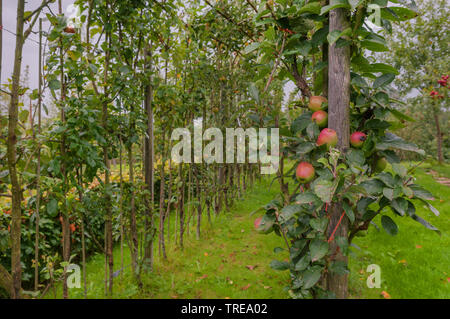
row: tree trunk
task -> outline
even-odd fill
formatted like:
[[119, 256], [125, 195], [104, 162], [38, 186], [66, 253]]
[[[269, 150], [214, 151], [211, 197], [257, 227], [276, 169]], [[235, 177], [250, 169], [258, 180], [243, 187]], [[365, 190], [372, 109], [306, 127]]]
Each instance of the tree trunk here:
[[[145, 160], [144, 166], [145, 172], [145, 182], [148, 190], [151, 195], [150, 201], [146, 200], [147, 207], [146, 207], [145, 230], [145, 242], [144, 263], [146, 270], [151, 271], [153, 266], [153, 218], [154, 196], [154, 139], [152, 97], [153, 95], [153, 89], [150, 83], [145, 86], [145, 96], [144, 105], [147, 118], [147, 133], [144, 144], [145, 150], [144, 154]], [[146, 62], [145, 66], [146, 72], [150, 72], [152, 68], [152, 61], [151, 46], [145, 49], [145, 54]]]
[[[159, 205], [160, 219], [160, 223], [159, 227], [160, 235], [159, 233], [160, 239], [160, 257], [162, 252], [163, 259], [167, 259], [166, 250], [165, 251], [164, 232], [164, 228], [165, 212], [164, 208], [165, 192], [165, 187], [164, 162], [165, 164], [164, 158], [161, 164], [160, 175], [160, 201]], [[164, 142], [164, 137], [163, 140]]]
[[[40, 216], [39, 212], [40, 206], [40, 199], [41, 195], [40, 188], [41, 152], [41, 145], [39, 141], [38, 146], [36, 174], [37, 175], [36, 179], [37, 181], [36, 194], [35, 233], [35, 291], [38, 291], [39, 287], [39, 232]], [[38, 69], [39, 67], [38, 76], [38, 95], [39, 93], [38, 102], [38, 130], [39, 136], [41, 133], [41, 115], [42, 93], [42, 20], [40, 17], [39, 22], [39, 56]], [[0, 7], [1, 5], [1, 0], [0, 1]], [[1, 16], [1, 10], [0, 13]], [[1, 20], [0, 23], [1, 26]]]
[[11, 263], [12, 283], [11, 296], [13, 299], [20, 298], [21, 282], [21, 209], [22, 190], [17, 176], [16, 157], [16, 147], [17, 141], [16, 130], [18, 122], [18, 110], [21, 66], [23, 45], [24, 39], [23, 35], [24, 19], [24, 0], [19, 0], [17, 10], [16, 38], [16, 42], [14, 64], [12, 79], [12, 87], [10, 103], [8, 112], [9, 116], [8, 127], [8, 143], [7, 147], [8, 159], [8, 166], [12, 189], [12, 204], [11, 245]]
[[433, 116], [435, 121], [436, 129], [437, 149], [437, 157], [439, 164], [442, 164], [444, 160], [443, 161], [442, 144], [442, 134], [440, 126], [439, 119], [438, 115], [436, 111], [434, 111]]
[[197, 174], [195, 174], [196, 184], [196, 193], [198, 202], [197, 207], [197, 221], [196, 236], [197, 240], [200, 240], [201, 232], [201, 216], [202, 212], [201, 201], [200, 182], [199, 172], [199, 168], [197, 166]]
[[[112, 217], [113, 219], [111, 205], [106, 205], [105, 234], [105, 240], [106, 260], [109, 269], [105, 269], [105, 273], [108, 273], [108, 290], [104, 292], [112, 295], [114, 272], [113, 254]], [[108, 145], [104, 145], [103, 150], [104, 163], [106, 168], [105, 173], [105, 199], [106, 203], [111, 202], [110, 189], [110, 165]], [[104, 93], [105, 99], [109, 96], [108, 77], [109, 64], [110, 60], [111, 40], [111, 33], [107, 31], [105, 41], [108, 46], [105, 54], [104, 89]], [[108, 115], [108, 103], [105, 101], [102, 108], [102, 124], [103, 128], [107, 133]]]
[[[329, 49], [329, 83], [328, 87], [329, 99], [329, 128], [333, 129], [337, 132], [338, 138], [337, 148], [344, 153], [349, 145], [349, 114], [350, 92], [350, 47], [346, 46], [341, 48], [337, 48], [335, 43]], [[326, 280], [328, 289], [341, 299], [347, 297], [348, 275], [341, 276], [328, 271]], [[336, 30], [345, 30], [349, 25], [347, 9], [338, 8], [330, 12], [330, 33]], [[340, 203], [336, 203], [331, 206], [330, 213], [330, 222], [327, 230], [328, 238], [338, 225], [338, 222], [342, 213], [342, 208]], [[335, 254], [335, 260], [347, 262], [347, 257], [340, 252], [334, 239], [330, 244], [331, 254]], [[344, 218], [335, 233], [335, 237], [340, 236], [347, 237], [348, 229], [348, 223], [347, 218]]]
[[[3, 32], [3, 28], [0, 28], [0, 84], [1, 86], [2, 74], [2, 44]], [[2, 0], [0, 0], [0, 26], [3, 26], [2, 11], [3, 6], [2, 4]]]
[[[132, 268], [133, 276], [137, 275], [138, 248], [138, 242], [137, 225], [136, 216], [135, 201], [134, 180], [134, 160], [132, 150], [132, 146], [131, 144], [128, 150], [129, 172], [129, 183], [131, 187], [130, 202], [130, 229], [131, 245], [130, 249], [131, 257], [131, 264]], [[131, 124], [134, 130], [134, 123]], [[132, 112], [130, 112], [130, 116], [132, 116]]]

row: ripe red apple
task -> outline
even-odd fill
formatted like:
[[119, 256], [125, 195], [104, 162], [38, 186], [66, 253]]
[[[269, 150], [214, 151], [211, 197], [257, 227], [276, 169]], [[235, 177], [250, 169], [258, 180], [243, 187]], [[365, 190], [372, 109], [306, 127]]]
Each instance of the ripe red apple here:
[[328, 149], [337, 145], [338, 140], [337, 133], [333, 129], [325, 128], [320, 133], [317, 140], [317, 145], [320, 146], [326, 144]]
[[353, 147], [357, 148], [361, 148], [364, 142], [367, 138], [367, 136], [365, 133], [356, 131], [357, 132], [352, 133], [350, 139], [350, 143]]
[[75, 34], [76, 32], [75, 28], [71, 26], [67, 26], [64, 30], [64, 32], [68, 33]]
[[273, 223], [264, 221], [263, 218], [264, 217], [259, 217], [255, 219], [254, 223], [254, 227], [257, 232], [260, 233], [266, 234], [271, 232], [273, 229]]
[[311, 181], [314, 178], [315, 174], [315, 170], [313, 166], [310, 163], [306, 162], [301, 162], [297, 167], [296, 172], [296, 176], [300, 183], [307, 183]]
[[262, 217], [257, 217], [259, 218], [256, 218], [254, 222], [254, 226], [255, 230], [259, 230], [258, 229], [260, 226], [262, 219]]
[[311, 117], [312, 121], [316, 122], [319, 127], [322, 128], [326, 127], [328, 123], [328, 116], [327, 112], [320, 110], [315, 112], [314, 112]]
[[325, 108], [324, 103], [328, 102], [326, 101], [328, 100], [324, 97], [320, 96], [311, 96], [309, 100], [309, 104], [308, 106], [311, 111], [317, 111], [322, 110]]
[[377, 160], [375, 164], [374, 172], [378, 173], [383, 171], [386, 167], [387, 165], [387, 161], [384, 157], [377, 159]]

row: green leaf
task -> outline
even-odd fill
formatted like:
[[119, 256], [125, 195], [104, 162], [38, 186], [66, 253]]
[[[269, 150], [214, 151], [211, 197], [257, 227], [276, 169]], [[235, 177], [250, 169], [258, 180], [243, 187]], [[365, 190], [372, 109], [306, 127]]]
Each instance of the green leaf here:
[[389, 7], [385, 8], [382, 8], [381, 13], [381, 17], [388, 20], [397, 22], [400, 21], [405, 21], [413, 18], [417, 16], [417, 12], [414, 11], [410, 9], [402, 7]]
[[386, 150], [391, 148], [396, 149], [398, 149], [406, 151], [410, 151], [418, 153], [425, 156], [425, 152], [421, 149], [418, 148], [417, 145], [405, 141], [399, 137], [391, 133], [386, 133], [386, 136], [382, 138], [380, 142], [376, 144], [376, 149], [381, 150]]
[[289, 269], [289, 263], [285, 261], [282, 261], [274, 260], [270, 263], [270, 267], [275, 270], [278, 270], [283, 271]]
[[310, 219], [310, 226], [315, 230], [322, 233], [326, 230], [328, 223], [328, 219], [324, 217], [322, 218], [314, 218]]
[[404, 120], [412, 122], [416, 122], [417, 121], [413, 118], [395, 109], [389, 108], [388, 107], [389, 112], [395, 117], [400, 120]]
[[420, 217], [414, 214], [410, 217], [414, 220], [420, 223], [428, 229], [432, 230], [441, 235], [441, 233], [438, 229], [428, 222]]
[[399, 163], [396, 163], [392, 164], [393, 171], [401, 177], [405, 177], [407, 173], [407, 168]]
[[437, 216], [441, 215], [440, 214], [438, 210], [430, 204], [428, 202], [427, 204], [428, 208]]
[[380, 194], [383, 190], [383, 184], [381, 181], [374, 179], [370, 179], [372, 180], [365, 181], [359, 184], [359, 186], [363, 187], [367, 192], [370, 195], [376, 195]]
[[123, 74], [128, 74], [130, 71], [127, 65], [124, 65], [119, 68], [119, 72]]
[[389, 65], [382, 63], [373, 63], [375, 64], [370, 64], [369, 70], [366, 70], [366, 72], [371, 72], [376, 73], [380, 72], [384, 74], [391, 73], [397, 75], [399, 74], [399, 71], [395, 68]]
[[295, 198], [296, 204], [305, 204], [317, 201], [319, 198], [313, 193], [309, 191], [307, 191], [296, 196], [296, 200]]
[[392, 202], [391, 204], [392, 208], [402, 216], [404, 216], [406, 213], [408, 209], [408, 201], [403, 198], [395, 198]]
[[383, 215], [381, 218], [381, 222], [383, 227], [386, 231], [388, 234], [393, 236], [397, 234], [398, 232], [398, 227], [395, 223], [389, 216]]
[[351, 7], [348, 2], [347, 0], [331, 0], [329, 5], [322, 7], [320, 14], [321, 15], [323, 15], [334, 9], [341, 8], [351, 9]]
[[383, 195], [391, 201], [393, 200], [394, 196], [394, 190], [391, 188], [383, 188]]
[[295, 148], [295, 152], [298, 154], [306, 154], [310, 152], [311, 151], [316, 148], [316, 145], [313, 143], [309, 142], [305, 142], [300, 144]]
[[303, 281], [304, 283], [302, 288], [304, 289], [308, 289], [312, 287], [318, 282], [321, 277], [321, 268], [319, 267], [311, 267], [311, 268], [305, 271], [303, 277]]
[[351, 206], [345, 201], [343, 203], [343, 208], [351, 224], [355, 221], [355, 216]]
[[58, 209], [58, 201], [56, 199], [52, 199], [47, 205], [47, 212], [51, 217], [55, 217], [57, 215]]
[[25, 123], [28, 121], [29, 111], [27, 110], [21, 110], [19, 114], [19, 118], [20, 122]]
[[375, 89], [389, 84], [395, 79], [395, 75], [391, 73], [387, 73], [382, 75], [375, 80], [373, 84], [373, 88]]
[[276, 36], [274, 28], [271, 25], [264, 34], [266, 38], [267, 39], [271, 41], [273, 41], [275, 38], [275, 34]]
[[49, 81], [49, 88], [52, 90], [57, 90], [61, 88], [61, 84], [59, 80], [55, 79]]
[[407, 186], [412, 189], [413, 192], [415, 197], [425, 200], [434, 200], [434, 196], [427, 190], [416, 184], [412, 184]]
[[254, 42], [252, 43], [246, 47], [245, 46], [244, 53], [244, 54], [248, 54], [259, 48], [259, 46], [262, 44], [259, 42]]
[[367, 82], [363, 77], [355, 73], [351, 73], [351, 84], [356, 86], [359, 87], [369, 87], [368, 83]]
[[314, 185], [314, 191], [319, 198], [324, 202], [326, 203], [330, 203], [331, 202], [339, 182], [339, 179], [335, 179], [333, 182], [328, 180], [327, 180], [322, 179], [317, 181]]
[[362, 40], [360, 43], [362, 47], [374, 52], [382, 52], [389, 51], [385, 44], [379, 41], [371, 40]]
[[340, 30], [335, 30], [329, 33], [329, 34], [327, 37], [327, 39], [330, 45], [331, 45], [337, 41], [340, 38], [344, 36], [351, 36], [352, 32], [352, 28], [348, 28], [341, 32]]
[[256, 83], [250, 83], [250, 84], [249, 88], [250, 94], [254, 100], [258, 103], [259, 103], [259, 91], [255, 84]]
[[306, 269], [309, 266], [310, 262], [310, 257], [308, 255], [304, 255], [306, 256], [301, 257], [297, 263], [295, 265], [294, 270], [297, 271], [302, 271]]
[[296, 133], [305, 129], [311, 122], [311, 117], [312, 113], [310, 112], [305, 112], [294, 120], [291, 125], [291, 129], [292, 133], [296, 134]]
[[292, 204], [294, 205], [290, 205], [283, 207], [283, 208], [280, 212], [280, 217], [282, 221], [287, 221], [297, 213], [301, 212], [302, 210], [302, 206], [297, 204]]
[[301, 7], [297, 12], [298, 15], [305, 13], [308, 13], [319, 14], [321, 10], [321, 4], [318, 2], [311, 2]]
[[328, 243], [320, 239], [314, 239], [310, 244], [309, 249], [310, 247], [311, 261], [313, 262], [318, 260], [322, 258], [328, 253], [328, 249], [329, 247]]

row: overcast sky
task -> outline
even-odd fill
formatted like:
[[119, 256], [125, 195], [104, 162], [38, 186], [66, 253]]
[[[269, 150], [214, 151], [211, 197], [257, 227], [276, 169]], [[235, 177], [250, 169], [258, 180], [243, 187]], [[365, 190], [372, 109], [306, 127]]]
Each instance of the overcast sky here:
[[[3, 84], [7, 83], [7, 79], [11, 77], [13, 68], [15, 48], [15, 36], [9, 32], [15, 33], [16, 29], [17, 6], [18, 0], [3, 0], [3, 41], [2, 66], [1, 83]], [[23, 50], [22, 71], [28, 65], [30, 69], [29, 82], [31, 89], [37, 88], [38, 84], [38, 59], [39, 47], [38, 43], [39, 37], [37, 33], [36, 34], [32, 33], [25, 42]], [[42, 0], [28, 0], [25, 6], [25, 11], [34, 11], [40, 4]], [[66, 12], [68, 6], [74, 3], [74, 0], [62, 0], [63, 12]], [[58, 7], [57, 2], [49, 5], [54, 13], [58, 13]], [[47, 30], [49, 26], [48, 22], [43, 21], [43, 29]], [[37, 22], [33, 30], [37, 32], [40, 24]], [[48, 9], [44, 9], [43, 13], [48, 12]], [[24, 27], [27, 28], [27, 23]], [[45, 15], [40, 16], [45, 17]]]

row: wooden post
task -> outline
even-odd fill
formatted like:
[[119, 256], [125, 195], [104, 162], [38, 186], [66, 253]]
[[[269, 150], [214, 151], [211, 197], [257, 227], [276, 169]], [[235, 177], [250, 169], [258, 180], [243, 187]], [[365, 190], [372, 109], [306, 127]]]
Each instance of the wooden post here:
[[[329, 80], [328, 84], [329, 122], [329, 128], [333, 129], [337, 132], [338, 138], [338, 142], [337, 146], [340, 151], [345, 151], [349, 146], [349, 137], [350, 133], [349, 128], [350, 78], [350, 46], [345, 46], [337, 49], [335, 43], [329, 47]], [[336, 297], [341, 299], [347, 297], [348, 275], [340, 276], [329, 272], [326, 279], [328, 290], [335, 293]], [[330, 25], [330, 33], [336, 30], [342, 31], [349, 27], [348, 10], [341, 8], [330, 11], [329, 21]], [[342, 213], [341, 203], [336, 203], [331, 206], [330, 213], [330, 222], [327, 232], [328, 238], [337, 225]], [[347, 261], [347, 257], [342, 255], [334, 239], [330, 244], [331, 254], [336, 254], [333, 260]], [[348, 227], [348, 221], [345, 216], [335, 233], [335, 237], [342, 236], [347, 237]]]

